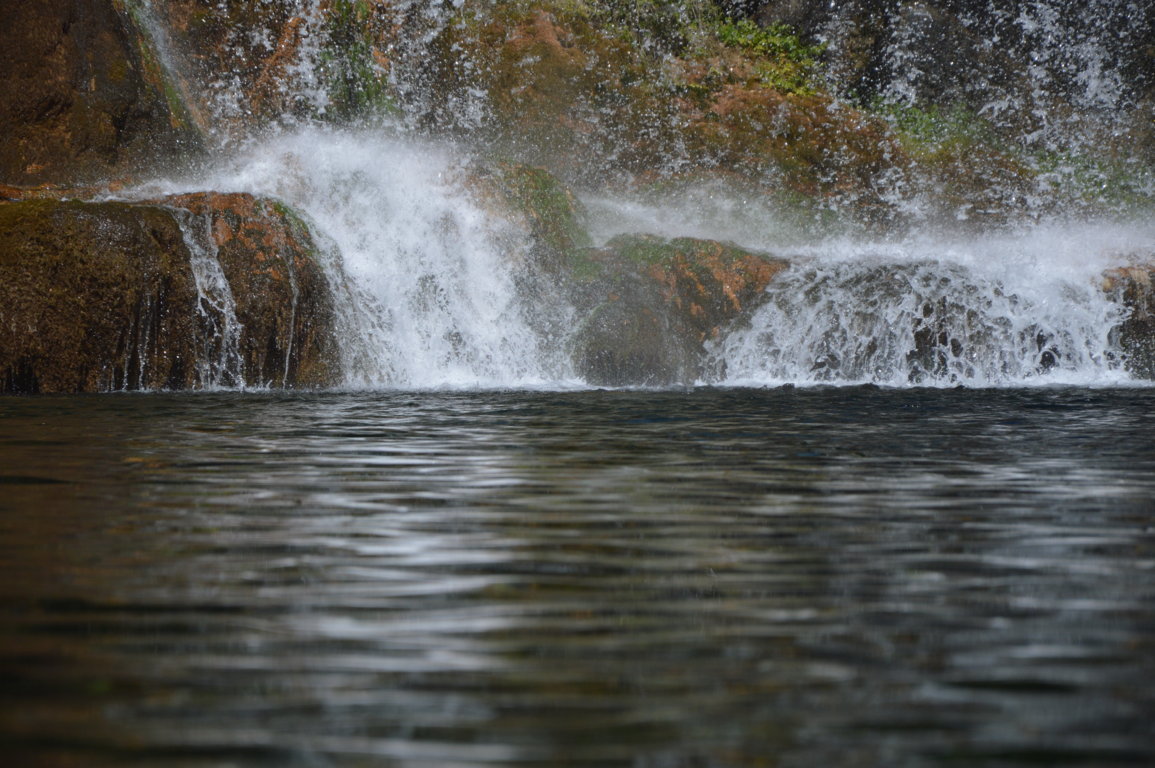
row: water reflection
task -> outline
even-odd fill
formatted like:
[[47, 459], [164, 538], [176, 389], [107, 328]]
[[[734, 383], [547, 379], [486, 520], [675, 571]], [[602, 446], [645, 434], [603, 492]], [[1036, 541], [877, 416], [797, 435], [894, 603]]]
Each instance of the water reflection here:
[[1146, 390], [981, 392], [864, 390], [306, 395], [202, 395], [2, 400], [3, 495], [0, 505], [0, 672], [0, 741], [28, 764], [316, 765], [733, 765], [1142, 764], [1155, 757], [1148, 721], [1155, 702], [1154, 451], [1149, 439], [1155, 394]]

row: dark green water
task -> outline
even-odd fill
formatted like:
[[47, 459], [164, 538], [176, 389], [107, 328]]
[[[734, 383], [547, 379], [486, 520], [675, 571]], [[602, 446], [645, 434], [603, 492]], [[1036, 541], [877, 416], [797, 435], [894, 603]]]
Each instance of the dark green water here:
[[1149, 765], [1155, 753], [1155, 390], [887, 390], [883, 389], [653, 392], [131, 395], [0, 399], [0, 754], [17, 766], [762, 766]]

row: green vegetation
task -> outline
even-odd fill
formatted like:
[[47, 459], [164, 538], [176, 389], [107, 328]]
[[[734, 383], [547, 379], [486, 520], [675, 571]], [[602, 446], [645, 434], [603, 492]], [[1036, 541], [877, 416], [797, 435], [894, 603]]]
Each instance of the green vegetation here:
[[374, 57], [373, 9], [366, 0], [333, 0], [326, 23], [327, 39], [321, 54], [321, 61], [329, 102], [328, 115], [338, 120], [347, 120], [368, 115], [395, 113], [396, 107], [389, 89], [387, 73]]
[[726, 44], [743, 49], [757, 55], [774, 58], [784, 58], [806, 67], [814, 66], [818, 58], [826, 48], [822, 45], [806, 45], [790, 27], [783, 25], [776, 25], [761, 27], [749, 20], [742, 20], [737, 22], [725, 22], [718, 27], [718, 36]]
[[946, 148], [997, 144], [996, 132], [991, 123], [972, 110], [962, 105], [955, 105], [943, 107], [933, 105], [919, 106], [890, 101], [877, 100], [870, 109], [888, 121], [908, 148], [917, 154], [926, 154]]

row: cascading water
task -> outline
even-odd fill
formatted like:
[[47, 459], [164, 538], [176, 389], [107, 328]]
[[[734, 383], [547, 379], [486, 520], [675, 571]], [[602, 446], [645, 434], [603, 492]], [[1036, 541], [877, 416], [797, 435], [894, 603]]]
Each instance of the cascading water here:
[[[535, 285], [517, 271], [517, 256], [525, 247], [525, 233], [479, 206], [465, 191], [466, 167], [447, 148], [370, 134], [313, 129], [269, 140], [234, 159], [228, 168], [189, 184], [279, 197], [304, 214], [327, 252], [324, 265], [338, 300], [347, 387], [482, 387], [537, 386], [568, 381], [567, 367], [541, 330], [567, 311], [563, 306], [534, 306]], [[172, 192], [189, 187], [150, 185], [149, 192]]]
[[[803, 253], [771, 284], [756, 310], [710, 343], [704, 384], [877, 384], [892, 386], [1013, 386], [1040, 383], [1116, 383], [1128, 380], [1116, 335], [1127, 313], [1101, 286], [1103, 270], [1120, 264], [1102, 254], [1145, 253], [1155, 237], [1149, 228], [1096, 226], [1082, 232], [1041, 221], [1043, 206], [1028, 206], [1025, 231], [1018, 237], [975, 236], [968, 241], [915, 236], [895, 241], [850, 245], [777, 220], [772, 212], [714, 188], [653, 208], [600, 192], [589, 196], [592, 233], [599, 242], [624, 231], [708, 237], [779, 255], [784, 247]], [[421, 110], [420, 50], [448, 23], [447, 11], [434, 4], [399, 3], [396, 23], [410, 23], [416, 32], [396, 54], [401, 63], [388, 74], [398, 93], [412, 103], [387, 128], [315, 128], [287, 118], [275, 134], [227, 142], [234, 157], [192, 186], [276, 196], [301, 213], [324, 245], [331, 284], [338, 297], [348, 387], [570, 386], [577, 384], [567, 353], [573, 309], [526, 267], [527, 234], [471, 196], [466, 146], [411, 138]], [[1013, 49], [1029, 57], [1033, 86], [1018, 110], [1036, 128], [1022, 136], [1026, 147], [1056, 155], [1085, 147], [1088, 121], [1110, 128], [1117, 115], [1136, 106], [1097, 37], [1085, 30], [1066, 48], [1055, 37], [1083, 17], [1058, 14], [1052, 2], [1019, 3], [1017, 15], [992, 11], [980, 54], [994, 60], [1005, 29], [1017, 30]], [[311, 0], [285, 0], [289, 20], [279, 34], [302, 38], [275, 73], [290, 116], [301, 103], [319, 115], [331, 106], [325, 93], [327, 29], [321, 4]], [[937, 81], [922, 66], [927, 30], [940, 22], [919, 5], [902, 5], [884, 56], [890, 79], [875, 88], [885, 98], [911, 106]], [[1015, 118], [1003, 115], [1017, 85], [990, 79], [958, 93], [978, 114], [1012, 131]], [[878, 194], [900, 209], [917, 210], [924, 192], [895, 170], [892, 185]], [[247, 112], [244, 96], [221, 75], [216, 82], [220, 117], [230, 120]], [[827, 21], [828, 42], [837, 49], [858, 3]], [[1066, 154], [1054, 174], [1037, 177], [1043, 185], [1065, 183], [1075, 173]], [[273, 46], [273, 30], [250, 30], [247, 45]], [[484, 113], [485, 93], [470, 91], [468, 110]], [[1056, 108], [1059, 89], [1069, 92], [1064, 108]], [[212, 282], [208, 272], [198, 278], [198, 290]], [[967, 30], [977, 24], [959, 16]]]
[[190, 253], [190, 265], [197, 295], [199, 357], [197, 375], [200, 385], [205, 388], [236, 387], [245, 385], [241, 372], [243, 367], [239, 348], [241, 327], [236, 315], [236, 305], [230, 285], [220, 264], [211, 231], [211, 219], [207, 216], [198, 216], [181, 209], [172, 209], [180, 222], [185, 243]]
[[894, 386], [1019, 386], [1032, 383], [1113, 384], [1127, 380], [1112, 334], [1126, 313], [1105, 295], [1094, 274], [1066, 274], [1053, 263], [1041, 271], [1035, 258], [988, 249], [984, 254], [992, 263], [977, 262], [967, 253], [931, 259], [918, 256], [918, 247], [911, 252], [858, 252], [852, 258], [801, 260], [770, 287], [764, 304], [743, 328], [736, 329], [714, 346], [713, 355], [723, 381], [733, 384], [847, 384], [870, 383]]

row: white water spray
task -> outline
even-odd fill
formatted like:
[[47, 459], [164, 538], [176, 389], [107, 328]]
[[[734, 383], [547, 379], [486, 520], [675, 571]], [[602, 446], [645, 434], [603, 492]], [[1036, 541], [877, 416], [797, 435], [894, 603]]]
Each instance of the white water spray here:
[[337, 300], [347, 387], [492, 387], [537, 386], [569, 380], [567, 368], [534, 321], [537, 316], [565, 314], [566, 307], [534, 304], [538, 294], [518, 264], [528, 246], [525, 233], [471, 199], [467, 191], [467, 170], [448, 148], [366, 134], [315, 129], [275, 138], [249, 151], [212, 176], [159, 190], [165, 192], [207, 188], [277, 196], [305, 215], [326, 252], [325, 266]]
[[764, 305], [711, 349], [716, 367], [727, 384], [857, 384], [996, 387], [1046, 384], [1111, 385], [1129, 382], [1114, 334], [1128, 312], [1102, 289], [1102, 272], [1135, 241], [1150, 241], [1151, 234], [1100, 226], [1080, 233], [1067, 229], [1037, 230], [1021, 237], [979, 238], [964, 243], [923, 240], [901, 244], [828, 246], [822, 254], [803, 257], [769, 286]]
[[[1041, 383], [1118, 383], [1128, 380], [1113, 336], [1126, 311], [1100, 288], [1102, 271], [1120, 261], [1104, 254], [1149, 251], [1155, 233], [1148, 228], [1129, 240], [1126, 228], [1101, 227], [1081, 232], [1043, 224], [1020, 238], [981, 237], [966, 243], [931, 238], [883, 244], [830, 243], [760, 201], [735, 200], [725, 189], [711, 188], [669, 204], [650, 205], [602, 197], [590, 201], [596, 241], [624, 231], [732, 240], [750, 248], [790, 257], [794, 266], [772, 282], [759, 309], [712, 342], [713, 384], [841, 384], [1013, 386]], [[224, 169], [168, 192], [203, 188], [280, 197], [306, 217], [326, 252], [326, 268], [337, 301], [347, 387], [555, 387], [575, 385], [564, 333], [571, 310], [533, 276], [523, 258], [529, 248], [528, 235], [470, 197], [467, 163], [449, 146], [397, 139], [388, 134], [309, 127], [269, 139], [251, 139]], [[287, 104], [308, 102], [305, 120], [326, 110], [320, 66], [324, 25], [317, 0], [283, 0], [295, 13], [286, 29], [308, 31], [278, 80]], [[1111, 111], [1124, 98], [1094, 36], [1082, 36], [1070, 55], [1087, 64], [1074, 101], [1090, 110]], [[1047, 3], [1033, 3], [1014, 19], [1040, 67], [1061, 52], [1044, 44], [1060, 22], [1046, 15]], [[923, 74], [913, 66], [895, 67], [907, 77], [888, 84], [891, 98], [910, 102]], [[906, 189], [898, 172], [883, 194], [898, 208], [919, 206], [918, 193]], [[398, 91], [417, 103], [421, 82], [393, 73]], [[447, 21], [442, 11], [428, 5], [428, 23], [413, 28], [435, 30]], [[1043, 101], [1049, 82], [1037, 95], [1041, 124], [1049, 126], [1057, 120]], [[410, 56], [418, 59], [432, 32], [412, 38]], [[239, 90], [220, 87], [237, 112], [245, 112]], [[916, 13], [907, 31], [915, 36], [926, 19]], [[996, 88], [982, 110], [998, 113]], [[198, 279], [198, 290], [212, 282], [207, 272]], [[398, 117], [401, 126], [411, 123], [414, 112]], [[902, 59], [902, 34], [892, 55]]]

